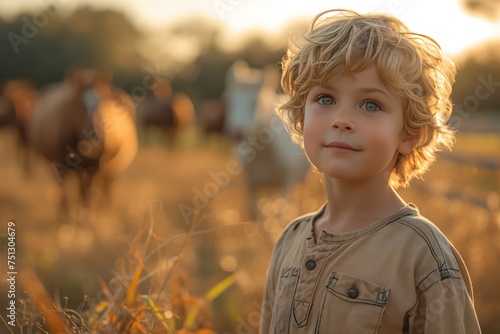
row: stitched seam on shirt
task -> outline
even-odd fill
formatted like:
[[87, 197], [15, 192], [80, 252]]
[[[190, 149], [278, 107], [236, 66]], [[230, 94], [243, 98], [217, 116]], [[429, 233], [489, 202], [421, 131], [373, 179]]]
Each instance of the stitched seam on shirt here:
[[411, 228], [419, 234], [425, 241], [426, 242], [431, 253], [435, 259], [437, 263], [437, 266], [439, 270], [445, 265], [445, 260], [442, 249], [441, 248], [432, 230], [431, 233], [434, 237], [436, 241], [436, 243], [441, 253], [442, 259], [442, 263], [440, 263], [440, 260], [438, 255], [436, 251], [432, 245], [429, 238], [425, 232], [418, 226], [417, 226], [411, 222], [407, 221], [401, 221], [400, 224], [407, 226]]
[[[439, 282], [437, 281], [436, 281], [429, 285], [425, 290], [421, 290], [420, 287], [420, 286], [432, 273], [436, 272], [437, 269], [432, 271], [427, 275], [417, 284], [416, 289], [418, 292], [419, 290], [421, 294], [422, 293], [437, 282]], [[441, 278], [439, 281], [442, 281], [446, 279], [451, 279], [453, 278], [458, 279], [462, 279], [460, 272], [460, 270], [451, 268], [447, 268], [447, 269], [458, 273], [460, 275], [456, 276], [449, 276], [445, 278]]]
[[406, 216], [411, 215], [413, 215], [413, 213], [403, 212], [393, 217], [389, 220], [378, 226], [372, 230], [363, 232], [362, 234], [352, 236], [352, 237], [344, 239], [345, 240], [336, 240], [332, 241], [328, 240], [324, 240], [324, 242], [330, 243], [342, 244], [347, 243], [351, 243], [353, 240], [370, 235], [377, 232], [381, 229], [392, 223], [394, 223]]
[[285, 226], [284, 232], [293, 231], [294, 231], [298, 228], [300, 224], [306, 221], [308, 221], [313, 218], [315, 214], [307, 214], [309, 215], [299, 217], [291, 221], [289, 225], [286, 228]]
[[[427, 287], [426, 289], [422, 290], [417, 290], [420, 292], [417, 294], [417, 298], [423, 293], [433, 286], [434, 285], [439, 282], [445, 280], [443, 279], [444, 280], [439, 280], [434, 282]], [[445, 279], [457, 279], [461, 280], [462, 279], [461, 277], [451, 276]]]
[[[289, 270], [291, 271], [291, 276], [296, 276], [294, 280], [293, 288], [291, 290], [293, 291], [293, 295], [291, 297], [290, 301], [291, 301], [289, 309], [288, 318], [288, 328], [286, 329], [289, 333], [290, 329], [291, 324], [292, 326], [293, 308], [293, 302], [294, 302], [297, 289], [297, 287], [300, 277], [300, 273], [301, 271], [299, 267], [290, 267], [286, 268], [283, 268], [282, 271]], [[274, 331], [276, 328], [276, 319], [273, 319], [272, 325]], [[279, 275], [280, 282], [281, 284], [282, 275]], [[274, 312], [274, 307], [276, 307], [277, 303], [273, 306], [273, 314]], [[289, 276], [285, 278], [289, 279]], [[295, 275], [293, 273], [295, 270]]]
[[419, 303], [418, 305], [418, 298], [415, 299], [415, 303], [414, 305], [407, 313], [408, 317], [412, 317], [416, 315]]
[[432, 271], [427, 275], [419, 282], [417, 283], [416, 290], [419, 291], [424, 291], [419, 289], [421, 288], [419, 288], [422, 283], [433, 273], [437, 270], [434, 270]]

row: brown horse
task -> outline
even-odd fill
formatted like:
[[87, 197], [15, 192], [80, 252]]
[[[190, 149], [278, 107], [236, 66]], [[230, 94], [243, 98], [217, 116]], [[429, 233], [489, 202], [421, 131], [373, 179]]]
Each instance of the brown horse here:
[[2, 95], [0, 95], [0, 128], [14, 125], [15, 123], [15, 112], [11, 104], [6, 97], [5, 98], [2, 93]]
[[29, 170], [30, 166], [28, 138], [28, 124], [33, 114], [33, 107], [37, 97], [36, 87], [32, 81], [24, 79], [7, 80], [2, 86], [0, 96], [0, 127], [4, 127], [9, 126], [14, 128], [17, 135], [17, 139], [19, 144], [19, 150], [25, 172]]
[[138, 148], [133, 104], [131, 98], [122, 90], [111, 85], [111, 78], [109, 74], [92, 69], [70, 68], [63, 82], [50, 85], [41, 92], [30, 126], [30, 140], [36, 151], [42, 155], [49, 162], [63, 189], [62, 204], [63, 208], [68, 209], [67, 187], [63, 184], [69, 175], [76, 175], [79, 185], [80, 194], [85, 204], [88, 204], [91, 187], [95, 185], [100, 189], [104, 204], [108, 200], [109, 189], [114, 178], [124, 171], [134, 159]]
[[[163, 79], [154, 84], [153, 89], [153, 95], [138, 105], [137, 109], [138, 117], [138, 123], [145, 137], [150, 137], [151, 133], [153, 129], [159, 130], [159, 134], [166, 137], [169, 145], [174, 146], [178, 135], [183, 131], [194, 125], [195, 115], [194, 107], [190, 98], [187, 94], [179, 92], [173, 92], [169, 80]], [[149, 140], [151, 138], [143, 138]]]

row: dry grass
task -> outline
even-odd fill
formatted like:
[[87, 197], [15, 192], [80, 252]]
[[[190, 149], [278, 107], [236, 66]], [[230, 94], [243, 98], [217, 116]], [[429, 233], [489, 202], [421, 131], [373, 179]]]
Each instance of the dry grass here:
[[[99, 279], [101, 288], [99, 298], [88, 301], [86, 295], [83, 304], [77, 309], [68, 308], [68, 297], [53, 301], [40, 279], [32, 269], [24, 268], [20, 271], [19, 280], [25, 292], [26, 296], [18, 301], [21, 308], [17, 313], [16, 325], [20, 333], [75, 333], [79, 334], [94, 333], [145, 333], [171, 334], [178, 333], [208, 334], [215, 333], [213, 328], [211, 303], [235, 282], [234, 276], [230, 275], [218, 283], [201, 296], [192, 295], [185, 281], [185, 273], [180, 267], [182, 257], [189, 240], [197, 225], [195, 220], [184, 236], [178, 254], [171, 258], [165, 256], [164, 249], [168, 247], [172, 240], [163, 241], [155, 234], [153, 219], [149, 227], [128, 242], [130, 246], [124, 265], [113, 270], [113, 277], [109, 282]], [[12, 329], [7, 325], [6, 329], [13, 333]]]
[[[39, 163], [28, 176], [20, 170], [16, 151], [9, 133], [0, 133], [0, 198], [0, 234], [8, 220], [14, 220], [17, 226], [19, 262], [25, 270], [32, 267], [48, 297], [50, 308], [65, 327], [75, 333], [172, 332], [182, 333], [203, 330], [221, 333], [257, 333], [261, 300], [267, 266], [274, 242], [290, 219], [320, 206], [325, 199], [317, 176], [311, 175], [304, 188], [296, 190], [289, 199], [272, 194], [259, 202], [263, 217], [257, 222], [249, 222], [243, 175], [234, 176], [227, 187], [221, 190], [200, 213], [195, 224], [184, 221], [178, 204], [192, 204], [195, 189], [201, 189], [210, 181], [209, 172], [223, 170], [232, 157], [227, 150], [210, 148], [194, 140], [180, 150], [151, 146], [142, 146], [134, 163], [115, 184], [111, 209], [84, 208], [74, 205], [68, 218], [57, 213], [58, 190], [47, 167]], [[421, 212], [439, 226], [462, 253], [469, 267], [475, 288], [477, 309], [484, 333], [496, 333], [500, 331], [497, 319], [500, 309], [498, 283], [500, 275], [497, 265], [500, 248], [499, 174], [487, 172], [473, 166], [458, 166], [442, 160], [425, 176], [426, 182], [414, 182], [412, 188], [402, 192], [403, 198], [417, 204]], [[19, 304], [17, 333], [35, 333], [48, 325], [46, 312], [20, 290], [18, 297], [24, 297], [24, 304]], [[463, 143], [459, 153], [466, 154], [475, 144]], [[485, 207], [465, 200], [476, 196]], [[4, 269], [5, 256], [3, 248], [0, 252], [0, 263]], [[5, 296], [4, 287], [0, 285], [0, 295]], [[498, 154], [485, 150], [484, 154]]]

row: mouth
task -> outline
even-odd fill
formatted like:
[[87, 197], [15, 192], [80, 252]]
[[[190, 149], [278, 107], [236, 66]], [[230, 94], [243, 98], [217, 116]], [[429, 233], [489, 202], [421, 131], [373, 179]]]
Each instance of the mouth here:
[[325, 147], [332, 150], [332, 151], [339, 152], [356, 152], [361, 150], [359, 149], [357, 149], [350, 145], [346, 143], [342, 142], [338, 142], [334, 141], [335, 142], [331, 142], [323, 146]]

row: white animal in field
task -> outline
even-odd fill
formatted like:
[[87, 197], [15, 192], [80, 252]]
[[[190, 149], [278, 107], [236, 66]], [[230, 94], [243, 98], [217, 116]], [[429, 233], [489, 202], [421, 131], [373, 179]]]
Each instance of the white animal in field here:
[[285, 129], [282, 121], [275, 113], [277, 105], [284, 96], [277, 93], [279, 74], [275, 68], [269, 67], [262, 69], [250, 68], [246, 62], [236, 61], [230, 68], [226, 77], [226, 88], [224, 94], [227, 107], [227, 115], [224, 132], [235, 141], [235, 154], [243, 168], [246, 178], [246, 187], [251, 208], [251, 213], [254, 219], [260, 215], [257, 204], [261, 190], [272, 187], [285, 197], [294, 186], [303, 181], [310, 168], [310, 164], [300, 146], [292, 141], [290, 135]]

